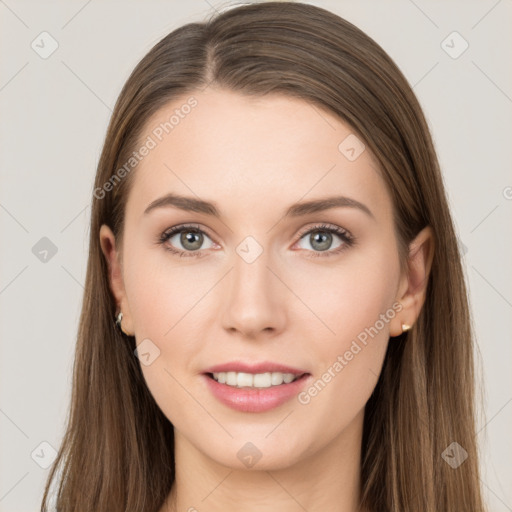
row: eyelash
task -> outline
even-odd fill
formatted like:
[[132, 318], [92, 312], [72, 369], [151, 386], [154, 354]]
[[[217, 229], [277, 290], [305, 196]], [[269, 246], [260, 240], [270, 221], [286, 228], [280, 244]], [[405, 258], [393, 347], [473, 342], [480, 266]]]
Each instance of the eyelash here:
[[[334, 256], [355, 245], [356, 241], [355, 237], [350, 234], [347, 230], [335, 225], [320, 224], [311, 228], [307, 228], [299, 233], [299, 240], [301, 240], [304, 236], [313, 232], [326, 232], [338, 235], [344, 243], [334, 250], [320, 251], [307, 251], [313, 253], [307, 257], [329, 257]], [[211, 238], [208, 234], [197, 225], [188, 224], [184, 225], [175, 226], [163, 232], [157, 239], [157, 244], [162, 245], [164, 249], [172, 253], [181, 257], [205, 257], [204, 251], [185, 251], [179, 250], [165, 243], [175, 234], [188, 231], [199, 232]]]

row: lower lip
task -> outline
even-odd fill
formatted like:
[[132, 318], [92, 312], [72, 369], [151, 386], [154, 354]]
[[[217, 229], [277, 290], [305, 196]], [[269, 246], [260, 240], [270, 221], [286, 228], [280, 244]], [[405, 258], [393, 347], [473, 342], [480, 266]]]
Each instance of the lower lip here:
[[264, 412], [280, 406], [299, 394], [309, 378], [311, 374], [306, 374], [291, 383], [265, 388], [239, 388], [220, 383], [203, 373], [203, 376], [209, 388], [215, 397], [221, 402], [232, 409], [243, 412]]

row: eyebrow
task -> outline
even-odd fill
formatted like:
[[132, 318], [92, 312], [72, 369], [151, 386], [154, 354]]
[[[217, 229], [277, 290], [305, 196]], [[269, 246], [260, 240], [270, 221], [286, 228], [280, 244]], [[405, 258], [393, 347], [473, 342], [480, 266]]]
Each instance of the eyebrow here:
[[[333, 196], [292, 204], [285, 212], [284, 217], [298, 217], [338, 207], [348, 207], [358, 209], [374, 219], [374, 215], [368, 207], [362, 203], [354, 199], [344, 196]], [[169, 193], [151, 202], [145, 210], [143, 215], [145, 215], [158, 208], [173, 206], [182, 210], [187, 211], [206, 214], [217, 218], [221, 218], [220, 211], [215, 202], [210, 202], [196, 198], [178, 195], [173, 193]]]

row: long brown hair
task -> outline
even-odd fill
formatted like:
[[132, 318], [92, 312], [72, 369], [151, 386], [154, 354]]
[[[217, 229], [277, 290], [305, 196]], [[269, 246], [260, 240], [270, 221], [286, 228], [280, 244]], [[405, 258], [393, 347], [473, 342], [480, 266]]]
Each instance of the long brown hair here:
[[[361, 505], [371, 511], [474, 512], [484, 510], [480, 489], [475, 431], [473, 333], [461, 257], [435, 150], [422, 110], [406, 79], [384, 50], [357, 27], [323, 8], [295, 2], [270, 2], [238, 6], [200, 23], [190, 23], [175, 30], [158, 42], [135, 68], [122, 89], [111, 118], [97, 170], [92, 201], [89, 254], [83, 304], [77, 338], [71, 405], [66, 433], [47, 482], [41, 510], [47, 511], [50, 487], [60, 470], [55, 496], [57, 511], [157, 512], [170, 491], [175, 476], [173, 426], [157, 406], [144, 381], [135, 353], [135, 338], [121, 335], [112, 322], [117, 308], [109, 288], [108, 267], [99, 244], [100, 225], [108, 224], [119, 241], [122, 236], [126, 200], [136, 168], [121, 179], [113, 178], [145, 136], [143, 131], [150, 117], [166, 103], [212, 84], [238, 93], [257, 96], [275, 92], [299, 98], [336, 115], [353, 129], [377, 158], [393, 201], [395, 226], [402, 269], [406, 268], [407, 246], [424, 226], [431, 225], [435, 238], [435, 251], [424, 306], [413, 329], [390, 341], [381, 375], [365, 410], [361, 467]], [[452, 468], [441, 455], [454, 440], [469, 454], [458, 468]]]

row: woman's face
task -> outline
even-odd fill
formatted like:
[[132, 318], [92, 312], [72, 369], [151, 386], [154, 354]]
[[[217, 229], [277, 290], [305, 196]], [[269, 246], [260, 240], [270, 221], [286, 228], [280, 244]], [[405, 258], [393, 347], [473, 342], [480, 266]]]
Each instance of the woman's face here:
[[[185, 107], [190, 94], [158, 111], [141, 138], [148, 148], [134, 172], [134, 182], [127, 201], [123, 247], [123, 266], [113, 287], [124, 315], [123, 329], [136, 335], [141, 366], [148, 388], [184, 443], [211, 460], [228, 467], [284, 468], [313, 455], [361, 425], [365, 405], [376, 384], [390, 335], [399, 334], [401, 322], [412, 323], [397, 300], [408, 286], [400, 272], [392, 214], [392, 203], [375, 161], [348, 126], [330, 114], [299, 99], [278, 95], [250, 97], [212, 87], [193, 95], [195, 100]], [[103, 242], [112, 235], [105, 225], [101, 234]], [[186, 226], [166, 239], [170, 228]], [[286, 372], [301, 378], [288, 384]], [[212, 372], [220, 379], [229, 383], [214, 382]], [[176, 200], [162, 201], [170, 193]]]

